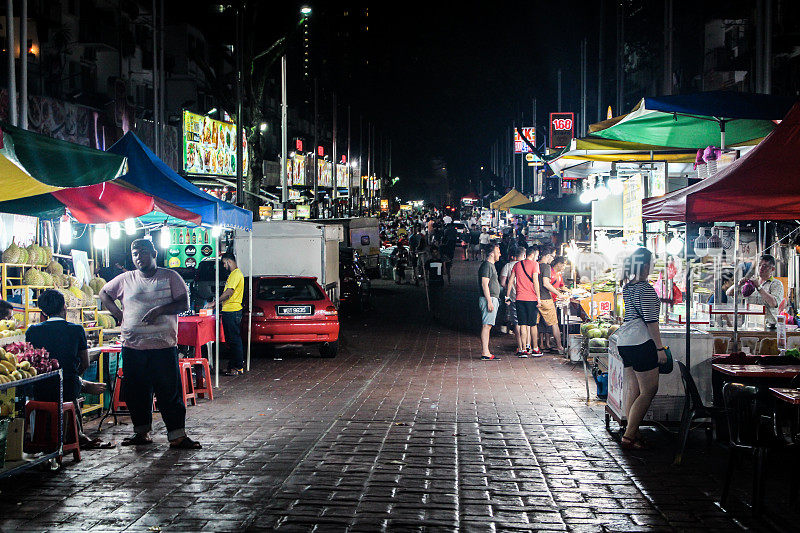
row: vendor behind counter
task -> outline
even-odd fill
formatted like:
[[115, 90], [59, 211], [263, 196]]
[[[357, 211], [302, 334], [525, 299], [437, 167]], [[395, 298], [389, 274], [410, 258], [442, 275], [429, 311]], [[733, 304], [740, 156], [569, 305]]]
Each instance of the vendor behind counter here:
[[741, 280], [738, 287], [732, 286], [727, 291], [728, 296], [732, 296], [735, 291], [740, 296], [743, 288], [749, 282], [755, 285], [755, 290], [748, 296], [743, 298], [746, 303], [765, 306], [765, 323], [767, 327], [774, 328], [777, 322], [777, 316], [784, 297], [784, 289], [781, 281], [773, 277], [776, 263], [773, 255], [765, 254], [760, 257], [756, 275]]

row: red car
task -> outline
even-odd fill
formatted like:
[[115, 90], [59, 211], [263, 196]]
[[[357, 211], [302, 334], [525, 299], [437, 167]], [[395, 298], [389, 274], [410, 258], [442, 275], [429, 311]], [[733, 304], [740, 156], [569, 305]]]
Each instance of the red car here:
[[[252, 342], [275, 345], [286, 344], [318, 345], [321, 357], [331, 358], [337, 355], [339, 329], [338, 310], [314, 277], [276, 276], [264, 276], [254, 279], [253, 316]], [[248, 318], [245, 314], [242, 321], [245, 339], [247, 334]]]

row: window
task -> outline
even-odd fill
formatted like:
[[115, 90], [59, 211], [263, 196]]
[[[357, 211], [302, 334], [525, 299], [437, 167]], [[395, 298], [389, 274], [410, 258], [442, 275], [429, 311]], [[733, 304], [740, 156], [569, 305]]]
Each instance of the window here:
[[322, 300], [324, 296], [314, 281], [309, 279], [277, 278], [261, 278], [259, 282], [257, 297], [258, 300], [271, 301], [307, 301]]

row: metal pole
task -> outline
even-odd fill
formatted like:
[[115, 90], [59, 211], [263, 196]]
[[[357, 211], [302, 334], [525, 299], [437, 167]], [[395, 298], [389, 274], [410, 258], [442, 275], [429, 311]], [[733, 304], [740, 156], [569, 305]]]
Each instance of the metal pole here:
[[160, 0], [159, 29], [159, 39], [160, 43], [159, 50], [159, 135], [160, 146], [159, 147], [160, 153], [159, 157], [165, 157], [166, 151], [165, 147], [166, 125], [166, 100], [165, 63], [164, 56], [165, 44], [164, 42], [165, 38], [164, 23], [165, 17], [164, 0]]
[[152, 27], [153, 59], [152, 80], [153, 88], [153, 130], [154, 134], [153, 149], [156, 155], [160, 157], [159, 108], [158, 67], [158, 37], [157, 14], [157, 0], [152, 0]]
[[286, 204], [288, 200], [288, 142], [287, 91], [287, 59], [285, 54], [281, 59], [281, 167], [282, 165], [281, 174], [282, 202], [283, 206], [284, 220], [286, 219]]
[[348, 215], [352, 215], [353, 210], [352, 207], [353, 194], [352, 187], [352, 173], [351, 150], [351, 110], [350, 105], [348, 105], [347, 118], [347, 152], [346, 163], [348, 195]]
[[764, 41], [763, 46], [764, 55], [763, 62], [764, 69], [763, 80], [763, 92], [766, 94], [771, 94], [772, 84], [772, 47], [773, 25], [773, 0], [764, 0], [764, 28], [763, 37]]
[[368, 215], [372, 215], [372, 144], [373, 128], [371, 123], [368, 122], [368, 132], [367, 147], [368, 151], [367, 164], [367, 193], [368, 211]]
[[672, 82], [673, 60], [673, 0], [665, 0], [664, 5], [664, 67], [662, 93], [665, 95], [671, 95], [673, 86]]
[[600, 0], [600, 15], [598, 21], [598, 66], [597, 89], [597, 122], [601, 121], [603, 118], [603, 76], [604, 54], [604, 27], [605, 5], [605, 0]]
[[585, 38], [581, 44], [581, 112], [580, 131], [581, 135], [586, 135], [587, 117], [587, 101], [588, 83], [587, 64], [588, 60], [587, 53], [587, 41]]
[[318, 163], [317, 159], [319, 143], [318, 136], [318, 85], [316, 77], [314, 80], [314, 123], [313, 130], [314, 143], [312, 159], [313, 163], [312, 175], [313, 177], [313, 193], [312, 208], [315, 217], [319, 217], [318, 202]]
[[7, 0], [7, 11], [6, 22], [11, 21], [11, 24], [7, 23], [8, 78], [9, 82], [8, 86], [9, 98], [9, 113], [10, 123], [15, 126], [18, 124], [16, 76], [15, 67], [15, 40], [13, 19], [14, 21], [13, 0]]
[[23, 129], [28, 129], [28, 45], [27, 47], [28, 35], [27, 21], [28, 15], [28, 0], [22, 0], [20, 23], [20, 59], [21, 63], [20, 116], [20, 124]]
[[236, 11], [236, 95], [237, 103], [236, 124], [236, 204], [243, 207], [245, 201], [245, 197], [243, 187], [243, 130], [243, 91], [242, 86], [243, 78], [243, 26], [242, 22], [244, 6], [239, 5]]
[[739, 351], [738, 334], [738, 317], [739, 305], [738, 305], [741, 292], [739, 285], [738, 252], [740, 235], [739, 234], [739, 226], [736, 222], [734, 229], [734, 260], [733, 258], [734, 269], [734, 325], [733, 346], [732, 353]]
[[691, 373], [691, 313], [692, 291], [691, 265], [689, 253], [690, 233], [690, 226], [688, 221], [685, 226], [685, 237], [684, 241], [685, 247], [684, 251], [685, 255], [686, 270], [685, 277], [685, 315], [686, 319], [685, 330], [685, 359], [687, 367]]
[[619, 115], [623, 113], [624, 96], [623, 98], [624, 88], [624, 64], [623, 60], [624, 48], [624, 6], [622, 2], [617, 2], [616, 25], [617, 36], [616, 43], [617, 48], [616, 53], [616, 86], [617, 97], [616, 101], [617, 109], [616, 114]]
[[214, 365], [215, 371], [215, 387], [219, 388], [220, 345], [220, 314], [219, 297], [220, 275], [219, 264], [220, 260], [219, 253], [219, 236], [213, 245], [215, 245], [215, 301], [215, 361]]
[[562, 109], [562, 70], [558, 68], [557, 77], [557, 110], [560, 112]]
[[512, 143], [511, 141], [510, 161], [512, 169], [512, 188], [516, 188], [516, 168], [514, 159], [515, 155], [515, 151], [514, 142], [516, 131], [517, 131], [516, 122], [514, 122], [512, 128], [511, 137]]
[[248, 301], [248, 336], [247, 363], [246, 367], [247, 371], [250, 371], [250, 367], [252, 346], [252, 330], [253, 302], [254, 278], [253, 271], [254, 273], [253, 262], [253, 229], [251, 229], [249, 233], [249, 274], [250, 283]]
[[333, 186], [332, 195], [333, 203], [332, 214], [335, 219], [338, 213], [338, 185], [337, 181], [338, 175], [336, 171], [337, 167], [337, 111], [336, 94], [334, 93], [332, 97], [333, 106], [332, 119], [333, 123], [332, 128], [332, 153], [331, 157], [333, 172]]

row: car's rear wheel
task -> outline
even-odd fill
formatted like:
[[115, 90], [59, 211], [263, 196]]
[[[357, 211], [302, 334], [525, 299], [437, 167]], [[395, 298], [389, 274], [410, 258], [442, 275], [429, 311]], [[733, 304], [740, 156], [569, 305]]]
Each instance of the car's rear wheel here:
[[321, 344], [319, 348], [320, 356], [324, 358], [333, 358], [337, 356], [338, 350], [338, 340], [333, 342], [325, 343]]

